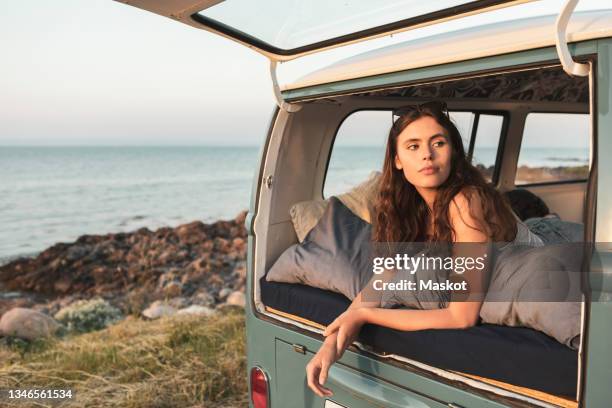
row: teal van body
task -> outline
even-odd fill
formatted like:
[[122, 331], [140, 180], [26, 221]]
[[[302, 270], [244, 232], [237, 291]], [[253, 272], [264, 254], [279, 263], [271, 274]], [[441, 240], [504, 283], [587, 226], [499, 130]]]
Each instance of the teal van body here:
[[[276, 103], [254, 175], [250, 207], [245, 223], [248, 234], [246, 305], [247, 361], [246, 381], [259, 404], [265, 399], [267, 408], [303, 407], [330, 408], [384, 407], [453, 408], [533, 407], [612, 408], [612, 355], [609, 351], [612, 334], [612, 161], [606, 155], [612, 153], [612, 11], [599, 10], [572, 17], [573, 23], [566, 25], [578, 0], [569, 0], [559, 15], [534, 18], [484, 25], [395, 45], [340, 62], [280, 89], [276, 75], [277, 63], [342, 46], [524, 3], [531, 0], [488, 0], [435, 2], [441, 9], [418, 15], [411, 14], [422, 5], [420, 1], [373, 2], [369, 9], [364, 2], [301, 2], [229, 0], [118, 0], [238, 42], [269, 58]], [[582, 285], [584, 289], [581, 320], [581, 342], [578, 354], [576, 398], [567, 398], [441, 369], [379, 351], [375, 352], [355, 343], [330, 370], [326, 384], [335, 394], [323, 400], [307, 387], [305, 366], [322, 345], [322, 330], [305, 319], [270, 309], [262, 302], [260, 281], [285, 249], [298, 241], [288, 210], [297, 202], [324, 199], [323, 190], [338, 131], [345, 119], [359, 110], [388, 111], [403, 105], [422, 102], [431, 97], [407, 97], [390, 91], [464, 80], [526, 73], [526, 80], [548, 88], [545, 77], [537, 77], [537, 71], [555, 70], [571, 85], [575, 75], [585, 75], [585, 67], [588, 75], [586, 99], [523, 99], [433, 95], [447, 103], [449, 110], [475, 112], [503, 117], [492, 180], [501, 192], [517, 188], [518, 161], [527, 117], [530, 113], [579, 114], [588, 119], [590, 137], [588, 174], [581, 178], [552, 182], [544, 180], [520, 185], [541, 196], [553, 210], [570, 221], [584, 223], [585, 242], [596, 243], [583, 262]], [[470, 140], [471, 150], [478, 130], [475, 126]], [[360, 23], [346, 29], [341, 24]], [[513, 355], [502, 355], [498, 359], [512, 359]]]
[[[612, 353], [608, 352], [612, 330], [612, 255], [610, 246], [604, 243], [612, 226], [612, 194], [608, 191], [612, 185], [612, 162], [606, 156], [612, 149], [612, 114], [610, 108], [612, 93], [610, 79], [612, 72], [612, 39], [599, 39], [570, 45], [571, 54], [577, 59], [588, 58], [594, 62], [593, 153], [593, 166], [596, 170], [596, 192], [590, 197], [594, 211], [595, 242], [600, 242], [592, 257], [590, 273], [591, 297], [585, 304], [584, 336], [585, 340], [581, 365], [581, 397], [578, 407], [612, 407]], [[356, 350], [348, 350], [330, 371], [328, 385], [334, 392], [333, 400], [345, 407], [481, 407], [536, 406], [541, 405], [498, 395], [433, 376], [429, 373]], [[277, 321], [258, 313], [251, 298], [246, 309], [248, 368], [261, 367], [269, 376], [270, 407], [325, 407], [325, 401], [314, 394], [307, 386], [305, 366], [322, 344], [322, 337], [286, 323]], [[294, 102], [302, 100], [376, 88], [382, 88], [446, 77], [503, 70], [523, 66], [546, 65], [558, 59], [555, 47], [539, 49], [393, 73], [283, 92], [285, 100]], [[257, 240], [253, 221], [257, 214], [258, 195], [264, 185], [266, 176], [263, 169], [271, 132], [279, 113], [278, 108], [273, 115], [254, 180], [247, 227], [249, 235], [248, 282], [247, 293], [252, 294], [254, 282], [253, 263], [254, 250]]]

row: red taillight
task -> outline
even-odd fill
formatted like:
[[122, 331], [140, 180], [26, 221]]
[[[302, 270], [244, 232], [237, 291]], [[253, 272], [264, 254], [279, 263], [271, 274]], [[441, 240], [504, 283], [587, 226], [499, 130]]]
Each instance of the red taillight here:
[[254, 408], [268, 408], [268, 382], [267, 377], [263, 370], [258, 367], [253, 367], [250, 372], [251, 394], [251, 400], [253, 404]]

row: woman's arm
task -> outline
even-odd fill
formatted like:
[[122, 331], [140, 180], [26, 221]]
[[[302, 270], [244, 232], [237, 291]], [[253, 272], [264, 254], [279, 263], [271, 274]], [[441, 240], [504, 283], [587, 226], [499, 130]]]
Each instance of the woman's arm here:
[[[364, 324], [374, 324], [402, 331], [414, 331], [428, 329], [461, 329], [471, 327], [477, 323], [481, 302], [450, 302], [448, 307], [443, 309], [420, 310], [370, 308], [364, 308], [349, 310], [341, 315], [325, 329], [324, 335], [329, 336], [338, 333], [342, 330], [353, 333], [353, 328], [360, 328]], [[335, 341], [340, 342], [339, 334]]]
[[[470, 301], [458, 301], [458, 298], [466, 294], [453, 294], [447, 307], [443, 309], [425, 310], [412, 310], [380, 309], [376, 301], [365, 304], [361, 301], [362, 293], [358, 296], [348, 309], [326, 328], [324, 335], [329, 336], [337, 333], [336, 344], [339, 356], [349, 346], [363, 324], [370, 323], [399, 330], [409, 331], [429, 329], [443, 329], [466, 328], [475, 325], [478, 321], [480, 308], [482, 303], [481, 296], [485, 292], [487, 281], [487, 266], [484, 270], [470, 269], [461, 274], [462, 279], [466, 281], [471, 294]], [[488, 237], [486, 233], [486, 224], [482, 214], [482, 205], [478, 194], [472, 194], [468, 197], [461, 191], [453, 198], [449, 210], [449, 219], [453, 232], [455, 244], [453, 250], [453, 257], [464, 256], [477, 257], [488, 253]], [[368, 293], [367, 299], [372, 299]], [[367, 307], [358, 306], [363, 304]]]
[[[370, 323], [399, 330], [410, 331], [429, 329], [469, 328], [477, 323], [482, 301], [453, 301], [453, 297], [446, 308], [430, 310], [404, 310], [380, 308], [380, 294], [375, 292], [370, 283], [353, 301], [347, 310], [332, 322], [323, 333], [326, 337], [322, 347], [309, 363], [306, 368], [309, 387], [318, 395], [322, 397], [332, 395], [331, 391], [323, 386], [330, 366], [341, 357], [346, 348], [354, 341], [363, 324]], [[449, 219], [454, 235], [454, 242], [483, 244], [461, 248], [452, 255], [457, 256], [478, 253], [483, 254], [487, 252], [487, 244], [488, 238], [482, 213], [482, 207], [477, 194], [472, 194], [470, 199], [460, 192], [454, 198], [449, 209]], [[463, 277], [473, 292], [483, 293], [487, 281], [483, 271], [466, 270]]]

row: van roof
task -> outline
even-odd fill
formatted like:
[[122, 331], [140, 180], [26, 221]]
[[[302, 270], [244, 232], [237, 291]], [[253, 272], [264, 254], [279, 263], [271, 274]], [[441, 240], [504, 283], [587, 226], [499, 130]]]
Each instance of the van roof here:
[[[547, 15], [494, 23], [450, 32], [401, 43], [370, 51], [341, 60], [324, 68], [317, 70], [282, 87], [283, 91], [352, 79], [430, 66], [551, 46], [555, 46], [555, 23], [557, 15]], [[597, 10], [574, 13], [567, 28], [568, 42], [576, 42], [612, 36], [612, 10]]]

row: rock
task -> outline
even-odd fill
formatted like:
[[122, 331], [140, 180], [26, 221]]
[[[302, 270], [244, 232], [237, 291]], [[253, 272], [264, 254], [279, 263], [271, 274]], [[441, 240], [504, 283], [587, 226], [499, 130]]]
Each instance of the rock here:
[[200, 291], [193, 296], [191, 300], [193, 305], [199, 305], [209, 307], [214, 305], [215, 304], [215, 300], [214, 298], [211, 294], [206, 291]]
[[[145, 228], [127, 233], [81, 236], [73, 243], [60, 243], [46, 249], [34, 258], [18, 258], [0, 266], [0, 284], [3, 292], [14, 291], [44, 295], [46, 299], [33, 303], [45, 303], [47, 299], [72, 295], [87, 297], [98, 295], [107, 299], [110, 295], [126, 296], [138, 287], [150, 293], [152, 299], [158, 299], [162, 296], [190, 296], [195, 289], [204, 288], [215, 294], [223, 287], [237, 288], [242, 282], [234, 282], [244, 274], [242, 263], [246, 257], [247, 235], [243, 224], [245, 211], [232, 220], [207, 224], [197, 221], [173, 228], [165, 227], [152, 232]], [[5, 311], [12, 306], [4, 303]]]
[[20, 292], [3, 292], [5, 293], [0, 293], [0, 298], [9, 299], [18, 298], [22, 296]]
[[72, 283], [69, 277], [65, 277], [60, 280], [57, 280], [53, 285], [53, 287], [56, 292], [63, 293], [67, 293], [71, 287]]
[[60, 325], [51, 317], [37, 311], [31, 309], [16, 307], [3, 314], [0, 320], [0, 334], [6, 336], [13, 336], [28, 340], [34, 340], [38, 338], [50, 336], [54, 334], [59, 329]]
[[160, 301], [155, 301], [146, 309], [141, 313], [145, 318], [152, 319], [157, 319], [161, 317], [170, 316], [176, 314], [177, 310], [175, 307], [165, 304]]
[[244, 227], [245, 220], [247, 215], [247, 211], [243, 211], [239, 213], [234, 220], [234, 221], [238, 226], [243, 227]]
[[245, 307], [246, 301], [245, 294], [239, 291], [234, 291], [227, 297], [226, 304], [229, 305], [234, 305], [236, 306]]
[[188, 314], [189, 315], [197, 315], [210, 316], [214, 314], [215, 312], [214, 310], [208, 307], [203, 306], [199, 305], [192, 305], [188, 307], [178, 310], [177, 314], [182, 315]]
[[240, 237], [235, 237], [232, 242], [232, 246], [237, 250], [240, 251], [244, 251], [246, 246], [246, 243], [244, 239]]
[[172, 281], [167, 284], [166, 285], [163, 290], [165, 296], [171, 297], [175, 297], [180, 295], [182, 292], [183, 286], [180, 282], [176, 281]]
[[71, 247], [66, 251], [66, 259], [70, 261], [74, 261], [78, 259], [82, 258], [88, 254], [91, 249], [87, 247], [78, 245], [75, 245]]
[[219, 295], [218, 296], [221, 301], [225, 300], [232, 292], [232, 289], [228, 288], [223, 288], [219, 293]]
[[175, 308], [178, 309], [184, 308], [190, 305], [190, 304], [189, 300], [184, 297], [175, 297], [173, 298], [168, 300], [166, 304]]
[[247, 270], [246, 262], [245, 261], [241, 261], [235, 264], [234, 269], [232, 273], [233, 273], [235, 277], [243, 279], [246, 278]]
[[0, 316], [6, 312], [14, 308], [20, 307], [21, 308], [32, 308], [36, 311], [34, 299], [27, 297], [18, 297], [20, 298], [0, 299]]

